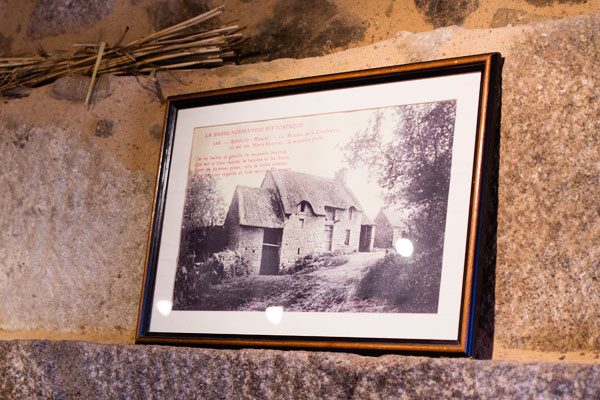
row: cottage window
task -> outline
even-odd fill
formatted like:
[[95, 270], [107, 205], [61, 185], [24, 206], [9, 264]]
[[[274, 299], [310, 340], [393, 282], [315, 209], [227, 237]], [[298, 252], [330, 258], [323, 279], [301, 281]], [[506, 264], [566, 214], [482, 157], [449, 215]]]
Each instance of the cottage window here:
[[330, 207], [325, 207], [325, 217], [326, 221], [335, 221], [335, 209]]
[[349, 212], [349, 220], [352, 220], [353, 214], [353, 210], [355, 210], [351, 207], [348, 212]]
[[306, 212], [307, 201], [306, 203], [306, 201], [302, 201], [300, 204], [300, 212], [302, 212], [302, 213]]
[[303, 218], [301, 218], [299, 219], [301, 228], [304, 228], [305, 223], [305, 219]]
[[350, 242], [350, 237], [351, 231], [349, 230], [344, 231], [346, 232], [345, 240], [344, 244], [348, 246]]

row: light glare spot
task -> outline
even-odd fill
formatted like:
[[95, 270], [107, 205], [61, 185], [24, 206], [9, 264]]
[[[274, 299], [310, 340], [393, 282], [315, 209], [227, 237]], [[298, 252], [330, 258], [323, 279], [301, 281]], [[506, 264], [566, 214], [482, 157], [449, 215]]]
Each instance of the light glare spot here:
[[413, 254], [414, 248], [413, 244], [411, 240], [404, 238], [402, 238], [397, 240], [395, 244], [395, 248], [398, 253], [399, 254], [404, 257], [409, 257]]
[[267, 320], [273, 324], [276, 325], [280, 323], [282, 319], [283, 315], [283, 307], [279, 306], [270, 306], [272, 307], [267, 307], [265, 311]]
[[158, 309], [159, 313], [166, 317], [167, 316], [169, 315], [172, 309], [172, 302], [168, 300], [160, 300], [156, 302], [156, 308]]

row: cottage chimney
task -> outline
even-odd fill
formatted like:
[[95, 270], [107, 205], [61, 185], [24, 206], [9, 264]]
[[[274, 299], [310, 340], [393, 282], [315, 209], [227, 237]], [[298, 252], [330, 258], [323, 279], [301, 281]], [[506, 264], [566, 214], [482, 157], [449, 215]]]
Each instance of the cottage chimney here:
[[346, 185], [347, 177], [347, 172], [348, 172], [347, 168], [342, 168], [336, 172], [335, 175], [335, 180], [343, 184], [344, 185]]

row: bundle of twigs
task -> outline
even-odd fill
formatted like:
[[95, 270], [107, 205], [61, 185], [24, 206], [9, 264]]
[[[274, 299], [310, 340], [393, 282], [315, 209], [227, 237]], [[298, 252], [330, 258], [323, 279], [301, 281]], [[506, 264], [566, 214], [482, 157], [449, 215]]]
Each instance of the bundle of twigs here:
[[91, 75], [90, 92], [94, 82], [96, 75], [109, 73], [116, 74], [141, 74], [163, 69], [204, 67], [222, 64], [224, 60], [235, 56], [233, 46], [241, 41], [240, 29], [237, 25], [211, 30], [198, 28], [200, 23], [205, 22], [222, 14], [224, 6], [221, 6], [198, 16], [124, 45], [121, 45], [126, 31], [113, 47], [103, 42], [96, 44], [74, 44], [78, 49], [73, 56], [62, 56], [46, 54], [42, 49], [39, 56], [19, 58], [0, 58], [0, 92], [17, 87], [31, 87], [50, 82], [60, 77], [71, 74]]

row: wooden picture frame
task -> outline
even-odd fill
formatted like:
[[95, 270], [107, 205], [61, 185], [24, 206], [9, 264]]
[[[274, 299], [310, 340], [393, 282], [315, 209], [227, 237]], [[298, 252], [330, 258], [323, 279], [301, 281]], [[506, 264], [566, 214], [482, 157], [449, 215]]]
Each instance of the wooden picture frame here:
[[314, 77], [199, 93], [169, 98], [136, 336], [137, 343], [182, 344], [234, 348], [247, 347], [472, 355], [486, 205], [488, 160], [492, 148], [499, 88], [501, 55], [496, 53]]

